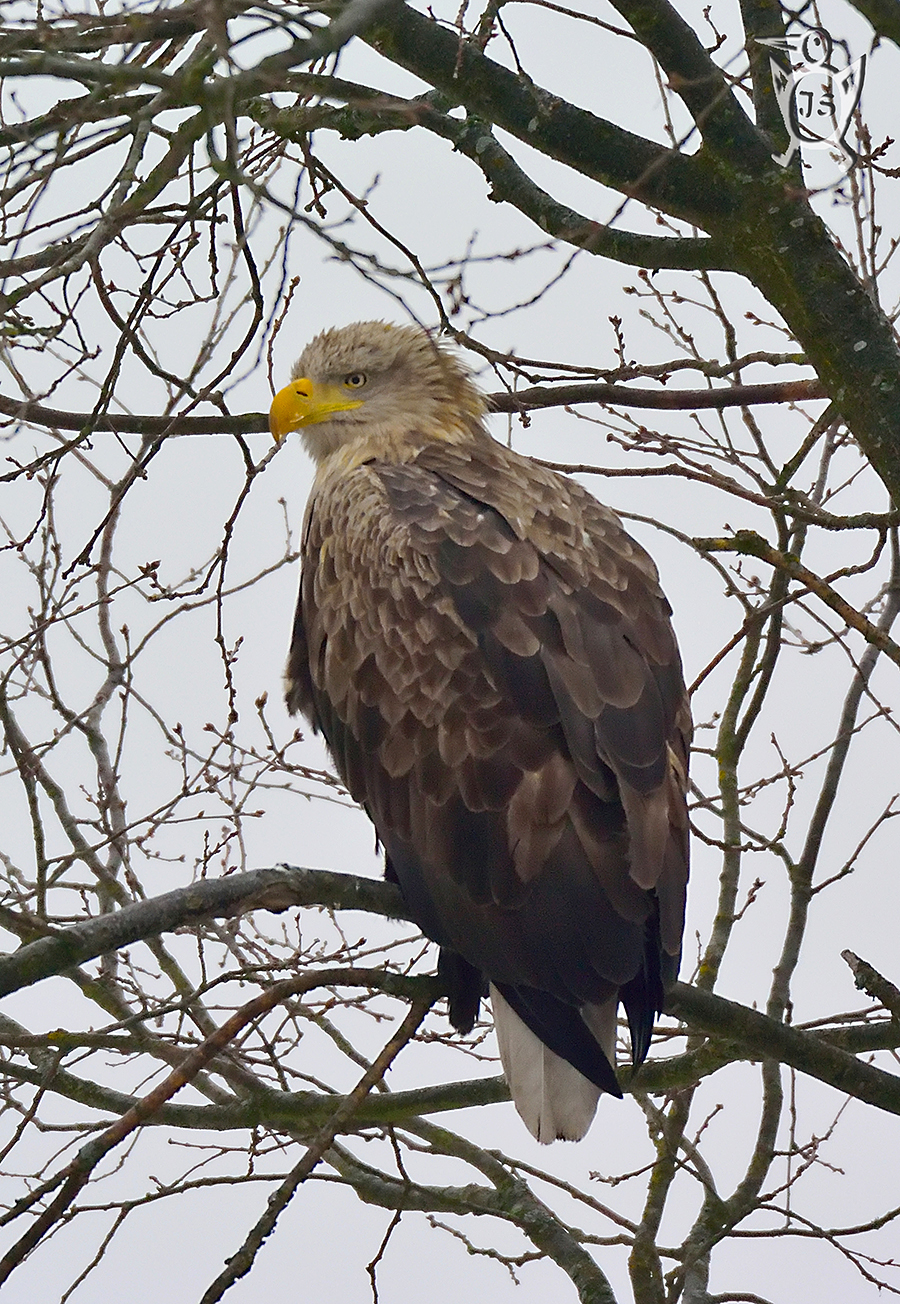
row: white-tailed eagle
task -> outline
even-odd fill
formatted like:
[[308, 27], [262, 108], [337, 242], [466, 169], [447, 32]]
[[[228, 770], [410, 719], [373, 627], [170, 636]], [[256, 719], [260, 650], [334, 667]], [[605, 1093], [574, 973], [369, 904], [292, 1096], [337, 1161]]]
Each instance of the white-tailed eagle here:
[[688, 824], [684, 800], [691, 721], [669, 609], [650, 556], [624, 531], [619, 519], [578, 484], [495, 442], [484, 427], [485, 402], [461, 361], [421, 329], [369, 321], [322, 333], [308, 345], [271, 407], [271, 428], [277, 440], [298, 427], [318, 468], [303, 527], [301, 588], [287, 670], [287, 703], [323, 733], [344, 784], [370, 815], [386, 854], [386, 877], [399, 884], [414, 921], [438, 944], [454, 1027], [470, 1031], [488, 983], [503, 1066], [517, 1110], [540, 1142], [585, 1135], [601, 1092], [621, 1095], [615, 1072], [616, 1013], [625, 1006], [635, 1066], [643, 1062], [665, 989], [678, 972], [688, 868]]

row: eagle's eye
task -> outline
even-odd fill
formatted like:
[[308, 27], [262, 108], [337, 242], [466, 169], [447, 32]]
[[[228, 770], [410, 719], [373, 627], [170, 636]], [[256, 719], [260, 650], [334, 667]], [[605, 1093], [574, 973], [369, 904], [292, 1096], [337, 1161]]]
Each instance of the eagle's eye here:
[[364, 373], [358, 372], [354, 372], [349, 374], [345, 377], [343, 382], [346, 387], [351, 388], [361, 388], [367, 383], [367, 377]]

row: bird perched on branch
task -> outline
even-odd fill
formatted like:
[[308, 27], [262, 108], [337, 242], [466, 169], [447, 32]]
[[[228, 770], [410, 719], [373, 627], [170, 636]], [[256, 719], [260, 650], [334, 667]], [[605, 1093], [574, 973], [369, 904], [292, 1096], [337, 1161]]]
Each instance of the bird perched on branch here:
[[386, 876], [399, 885], [413, 919], [441, 947], [439, 970], [447, 984], [451, 1022], [462, 1032], [472, 1029], [488, 982], [504, 1071], [517, 1109], [538, 1141], [584, 1136], [602, 1092], [622, 1096], [615, 1072], [616, 1014], [621, 1002], [628, 1018], [634, 1065], [641, 1064], [680, 955], [689, 856], [685, 792], [690, 720], [678, 653], [654, 563], [615, 517], [580, 485], [493, 441], [484, 427], [485, 401], [458, 357], [419, 328], [367, 322], [327, 331], [310, 342], [272, 404], [270, 422], [276, 440], [298, 428], [317, 469], [303, 529], [301, 588], [287, 670], [287, 703], [323, 733], [343, 782], [371, 817], [386, 855]]

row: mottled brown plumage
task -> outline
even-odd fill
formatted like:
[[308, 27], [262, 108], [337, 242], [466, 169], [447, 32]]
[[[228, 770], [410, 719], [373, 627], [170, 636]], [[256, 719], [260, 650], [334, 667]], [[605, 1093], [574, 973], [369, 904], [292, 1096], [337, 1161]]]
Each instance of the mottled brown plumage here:
[[276, 438], [298, 426], [318, 465], [303, 532], [301, 589], [287, 673], [287, 702], [322, 731], [349, 792], [367, 809], [385, 849], [388, 876], [398, 881], [414, 919], [441, 948], [454, 1025], [466, 1031], [473, 1024], [486, 977], [491, 982], [504, 1066], [520, 1113], [540, 1140], [584, 1134], [601, 1090], [620, 1095], [614, 1072], [614, 1012], [621, 1000], [629, 1017], [634, 1062], [643, 1061], [665, 985], [678, 971], [689, 844], [684, 797], [690, 722], [677, 649], [653, 562], [614, 516], [582, 487], [493, 441], [482, 425], [483, 403], [459, 361], [418, 329], [363, 323], [321, 335], [308, 346], [272, 409]]

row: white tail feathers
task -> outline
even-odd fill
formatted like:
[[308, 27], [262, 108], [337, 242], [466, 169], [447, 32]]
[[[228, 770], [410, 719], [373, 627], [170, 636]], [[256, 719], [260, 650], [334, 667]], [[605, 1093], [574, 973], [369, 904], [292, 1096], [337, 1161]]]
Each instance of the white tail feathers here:
[[[532, 1135], [540, 1142], [546, 1144], [558, 1139], [579, 1140], [585, 1135], [593, 1119], [601, 1091], [573, 1066], [545, 1046], [508, 1004], [495, 986], [491, 985], [490, 994], [503, 1070], [516, 1108]], [[611, 1064], [615, 1066], [616, 998], [601, 1004], [582, 1007], [582, 1017]]]

